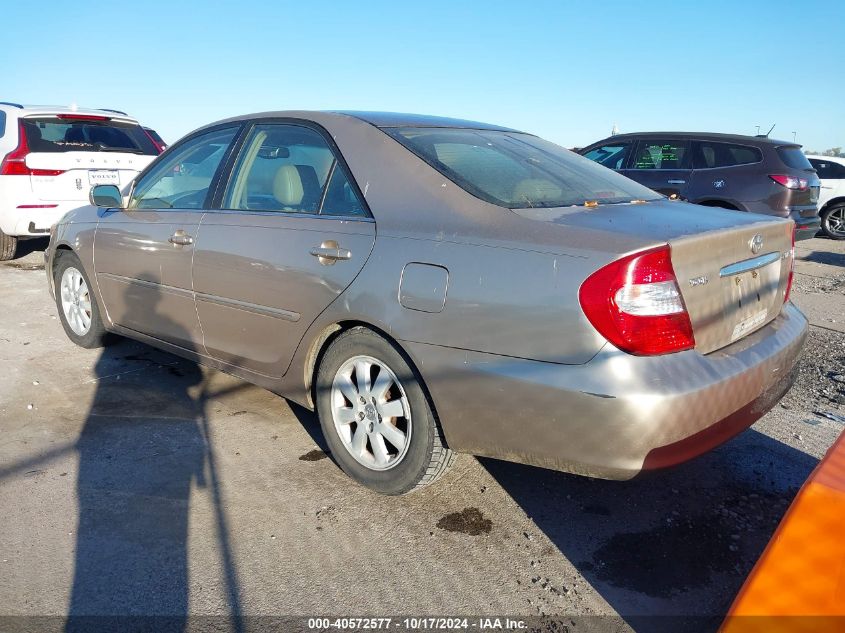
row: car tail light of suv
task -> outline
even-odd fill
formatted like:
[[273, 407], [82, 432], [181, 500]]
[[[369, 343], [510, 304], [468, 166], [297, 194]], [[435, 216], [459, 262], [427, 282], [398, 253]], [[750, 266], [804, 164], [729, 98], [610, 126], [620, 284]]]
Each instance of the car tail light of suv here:
[[695, 343], [690, 320], [671, 262], [671, 251], [669, 245], [632, 254], [610, 263], [589, 276], [583, 283], [579, 291], [580, 304], [589, 321], [608, 341], [621, 350], [636, 355], [659, 355], [693, 348]]
[[0, 175], [13, 175], [56, 176], [65, 172], [61, 170], [32, 169], [27, 166], [25, 161], [27, 156], [30, 152], [23, 123], [19, 123], [19, 139], [18, 146], [5, 156], [0, 166]]
[[808, 180], [805, 178], [800, 178], [792, 176], [779, 174], [769, 175], [769, 178], [775, 182], [789, 189], [793, 190], [806, 191], [808, 187]]

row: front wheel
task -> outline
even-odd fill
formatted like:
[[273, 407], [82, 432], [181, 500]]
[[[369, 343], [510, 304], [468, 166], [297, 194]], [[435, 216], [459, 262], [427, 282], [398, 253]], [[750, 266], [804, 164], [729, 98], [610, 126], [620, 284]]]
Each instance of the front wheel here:
[[821, 226], [824, 233], [830, 238], [836, 240], [841, 240], [845, 239], [845, 204], [841, 204], [830, 207], [822, 212], [821, 217]]
[[59, 255], [54, 268], [54, 277], [57, 305], [61, 322], [68, 337], [76, 344], [84, 348], [97, 348], [105, 345], [107, 333], [100, 316], [99, 307], [94, 296], [92, 287], [77, 256], [71, 253]]
[[316, 387], [317, 412], [324, 435], [337, 464], [354, 480], [380, 493], [392, 495], [404, 494], [432, 483], [451, 465], [455, 454], [444, 445], [440, 430], [419, 378], [402, 353], [388, 341], [372, 331], [362, 327], [356, 327], [340, 335], [330, 346], [322, 358], [317, 374]]
[[0, 231], [0, 261], [7, 261], [11, 260], [15, 257], [17, 249], [18, 240], [16, 237], [5, 234], [1, 229]]

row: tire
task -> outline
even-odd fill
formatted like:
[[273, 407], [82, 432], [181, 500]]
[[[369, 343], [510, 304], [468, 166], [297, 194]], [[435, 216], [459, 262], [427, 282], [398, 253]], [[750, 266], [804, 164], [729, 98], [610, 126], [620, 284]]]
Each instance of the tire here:
[[60, 320], [65, 331], [70, 340], [80, 347], [90, 349], [102, 347], [107, 343], [107, 333], [101, 319], [99, 307], [90, 282], [78, 257], [70, 252], [58, 256], [54, 268], [54, 277], [56, 300]]
[[320, 361], [316, 379], [316, 397], [317, 411], [324, 436], [335, 461], [346, 474], [359, 483], [382, 494], [393, 495], [406, 494], [432, 483], [451, 466], [455, 455], [444, 443], [441, 431], [418, 374], [403, 353], [388, 341], [371, 330], [361, 327], [355, 327], [341, 334], [331, 343]]
[[18, 241], [17, 237], [8, 235], [1, 230], [0, 231], [0, 261], [8, 261], [13, 259], [16, 254]]
[[825, 209], [821, 214], [821, 226], [822, 230], [827, 237], [836, 240], [841, 240], [845, 239], [845, 204], [838, 204]]

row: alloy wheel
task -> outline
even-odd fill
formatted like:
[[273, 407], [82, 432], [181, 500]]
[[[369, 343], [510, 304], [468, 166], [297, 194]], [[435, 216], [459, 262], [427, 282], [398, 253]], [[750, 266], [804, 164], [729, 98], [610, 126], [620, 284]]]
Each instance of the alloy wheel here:
[[92, 301], [88, 286], [83, 276], [79, 270], [71, 266], [66, 269], [62, 275], [60, 286], [61, 305], [66, 321], [74, 333], [80, 336], [85, 336], [91, 328], [92, 316]]
[[829, 231], [838, 237], [845, 237], [845, 206], [834, 208], [827, 216], [826, 223]]
[[395, 467], [405, 457], [410, 443], [412, 428], [410, 406], [405, 391], [396, 375], [386, 364], [370, 356], [355, 356], [344, 363], [334, 377], [331, 389], [331, 412], [335, 428], [345, 448], [354, 459], [369, 469], [383, 471]]

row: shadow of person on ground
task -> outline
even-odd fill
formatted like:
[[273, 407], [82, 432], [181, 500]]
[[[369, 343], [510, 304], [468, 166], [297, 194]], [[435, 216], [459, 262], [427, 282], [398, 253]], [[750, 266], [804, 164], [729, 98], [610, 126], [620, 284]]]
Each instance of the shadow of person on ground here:
[[[79, 456], [77, 491], [79, 507], [74, 576], [66, 630], [75, 632], [95, 629], [177, 631], [186, 629], [189, 603], [189, 560], [188, 544], [190, 500], [193, 488], [211, 486], [230, 594], [230, 605], [237, 614], [237, 604], [232, 604], [232, 576], [226, 531], [213, 464], [213, 453], [207, 437], [205, 405], [207, 398], [203, 374], [197, 364], [136, 343], [122, 342], [104, 349], [95, 366], [97, 389], [76, 446]], [[172, 332], [179, 332], [179, 326], [157, 311], [158, 296], [147, 291], [135, 295], [129, 286], [126, 295], [128, 307], [142, 320], [166, 325]]]

